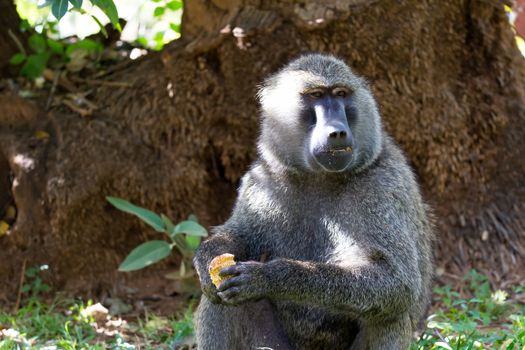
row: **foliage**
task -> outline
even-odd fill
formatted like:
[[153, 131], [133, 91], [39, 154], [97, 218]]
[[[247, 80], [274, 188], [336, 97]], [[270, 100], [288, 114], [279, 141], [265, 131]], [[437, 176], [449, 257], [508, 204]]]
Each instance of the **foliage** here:
[[25, 272], [25, 282], [22, 287], [22, 293], [29, 296], [31, 298], [36, 298], [43, 294], [47, 293], [50, 289], [50, 286], [43, 282], [40, 276], [40, 271], [47, 270], [48, 266], [46, 265], [41, 266], [34, 267], [28, 268]]
[[198, 224], [197, 220], [194, 216], [190, 216], [189, 219], [174, 225], [170, 219], [163, 214], [159, 215], [147, 209], [135, 205], [125, 200], [113, 197], [107, 197], [107, 201], [120, 210], [135, 215], [159, 233], [164, 233], [169, 239], [171, 243], [161, 240], [156, 240], [145, 242], [134, 249], [119, 266], [119, 271], [132, 271], [140, 269], [150, 265], [168, 256], [173, 248], [176, 247], [182, 255], [184, 260], [181, 264], [181, 276], [186, 275], [186, 264], [190, 263], [195, 250], [198, 248], [202, 237], [208, 236], [206, 229]]
[[22, 307], [14, 313], [0, 312], [0, 349], [30, 349], [44, 345], [49, 346], [53, 345], [57, 348], [66, 349], [75, 349], [76, 345], [92, 341], [96, 335], [96, 331], [89, 324], [94, 320], [82, 316], [82, 311], [85, 307], [83, 303], [79, 301], [72, 304], [64, 302], [55, 301], [48, 305], [40, 302], [40, 296], [51, 288], [41, 280], [40, 273], [48, 268], [44, 266], [27, 268], [25, 274], [26, 283], [22, 286], [22, 291], [26, 297]]
[[[472, 298], [462, 298], [460, 294], [447, 286], [436, 288], [434, 291], [436, 299], [442, 304], [442, 308], [428, 318], [427, 328], [418, 341], [412, 345], [411, 350], [429, 349], [433, 350], [438, 349], [458, 350], [463, 349], [485, 349], [520, 350], [525, 347], [525, 306], [508, 300], [509, 295], [505, 291], [499, 290], [492, 292], [487, 277], [473, 270], [464, 278], [468, 288], [467, 292], [472, 294]], [[525, 286], [515, 288], [514, 293], [518, 296], [524, 296]]]
[[[31, 26], [28, 20], [22, 20], [21, 30], [31, 33], [26, 45], [16, 41], [20, 51], [11, 58], [10, 63], [21, 66], [20, 75], [29, 79], [34, 79], [41, 76], [46, 68], [57, 70], [66, 69], [73, 72], [79, 71], [90, 61], [98, 61], [104, 51], [104, 46], [100, 43], [91, 39], [76, 40], [72, 38], [59, 40], [60, 33], [57, 28], [58, 21], [69, 11], [76, 12], [82, 15], [89, 16], [97, 23], [100, 33], [108, 37], [106, 29], [99, 18], [86, 12], [81, 6], [88, 1], [78, 0], [47, 0], [43, 6], [51, 11], [56, 21], [48, 20], [44, 11], [38, 15], [29, 11], [29, 5], [25, 3], [19, 4], [19, 10], [24, 11], [27, 15], [31, 12], [33, 18]], [[135, 46], [159, 50], [167, 43], [180, 35], [180, 19], [183, 7], [182, 0], [148, 0], [155, 5], [151, 20], [156, 26], [145, 24], [145, 29], [155, 34], [149, 35], [143, 33], [136, 38]], [[121, 30], [118, 11], [113, 0], [90, 0], [91, 4], [101, 9], [108, 17], [114, 28]], [[163, 23], [160, 27], [156, 25]]]
[[[156, 3], [156, 6], [153, 13], [154, 18], [160, 20], [166, 17], [170, 18], [169, 23], [169, 30], [170, 30], [180, 35], [181, 30], [180, 25], [180, 19], [177, 21], [171, 20], [172, 17], [179, 18], [181, 16], [172, 16], [176, 13], [182, 10], [183, 6], [182, 0], [151, 0]], [[141, 37], [137, 38], [137, 42], [144, 47], [150, 47], [154, 50], [161, 50], [165, 43], [165, 39], [166, 31], [157, 31], [153, 38], [154, 45], [150, 45], [148, 41], [145, 37]]]
[[[48, 268], [45, 266], [28, 268], [25, 274], [27, 283], [22, 287], [25, 291], [21, 309], [14, 312], [7, 312], [0, 309], [0, 350], [59, 349], [71, 350], [82, 349], [101, 350], [105, 349], [122, 350], [149, 349], [173, 349], [178, 345], [187, 344], [192, 345], [194, 341], [193, 336], [193, 311], [196, 300], [192, 299], [185, 310], [171, 317], [162, 317], [146, 312], [145, 318], [127, 322], [117, 317], [108, 315], [105, 319], [96, 320], [88, 310], [94, 303], [89, 299], [86, 304], [80, 300], [56, 298], [49, 304], [42, 302], [40, 297], [42, 293], [49, 291], [49, 286], [43, 284], [39, 274]], [[130, 344], [131, 338], [134, 344]]]
[[81, 302], [71, 306], [66, 306], [66, 314], [58, 310], [65, 306], [58, 303], [53, 303], [49, 305], [42, 303], [36, 298], [30, 298], [26, 304], [16, 313], [12, 315], [6, 313], [0, 312], [0, 323], [4, 329], [0, 338], [0, 349], [29, 349], [45, 345], [48, 346], [54, 345], [59, 348], [64, 349], [73, 349], [82, 344], [91, 342], [96, 337], [96, 331], [90, 325], [90, 320], [80, 316], [84, 306]]
[[[103, 45], [95, 40], [89, 39], [77, 40], [73, 39], [63, 40], [57, 40], [58, 36], [57, 22], [45, 20], [42, 18], [33, 25], [39, 28], [39, 31], [35, 30], [27, 19], [21, 20], [20, 32], [29, 32], [28, 42], [25, 46], [16, 39], [16, 43], [20, 51], [11, 57], [10, 62], [13, 65], [21, 65], [20, 75], [29, 79], [35, 79], [43, 75], [45, 69], [61, 70], [66, 69], [76, 72], [82, 68], [88, 60], [98, 60], [103, 50]], [[83, 1], [72, 0], [73, 3], [81, 4]], [[46, 6], [52, 4], [47, 1]]]
[[186, 338], [194, 335], [193, 311], [193, 304], [190, 304], [189, 308], [185, 312], [182, 319], [176, 321], [171, 323], [174, 333], [173, 338], [173, 342], [181, 341]]
[[[103, 337], [96, 332], [102, 330], [92, 317], [83, 316], [84, 311], [91, 304], [90, 300], [86, 305], [80, 300], [69, 300], [55, 301], [52, 305], [47, 305], [36, 299], [32, 299], [16, 313], [12, 314], [0, 311], [0, 350], [20, 350], [40, 348], [44, 349], [84, 349], [101, 350], [105, 349], [122, 350], [147, 349], [171, 349], [170, 344], [178, 344], [182, 339], [193, 336], [192, 313], [192, 307], [188, 308], [181, 320], [174, 317], [163, 317], [152, 315], [148, 315], [145, 321], [129, 322], [113, 322], [120, 325], [116, 330], [112, 330]], [[183, 337], [179, 329], [185, 329]]]
[[[190, 346], [194, 343], [193, 312], [196, 300], [192, 300], [188, 307], [173, 317], [165, 317], [146, 312], [142, 318], [128, 322], [108, 316], [108, 320], [97, 321], [84, 310], [92, 305], [91, 301], [55, 299], [50, 305], [41, 302], [38, 296], [49, 289], [44, 288], [39, 276], [42, 267], [27, 269], [26, 276], [28, 285], [23, 306], [16, 312], [12, 313], [0, 311], [0, 350], [44, 348], [49, 349], [113, 349], [117, 350], [152, 349], [173, 349], [185, 344]], [[522, 350], [525, 345], [525, 306], [516, 301], [524, 298], [525, 286], [517, 286], [511, 291], [515, 301], [504, 291], [491, 291], [487, 277], [473, 271], [466, 276], [467, 293], [471, 293], [471, 297], [465, 298], [448, 286], [439, 287], [434, 290], [436, 312], [429, 317], [427, 328], [418, 341], [412, 343], [411, 350], [434, 350], [443, 349], [464, 350], [477, 349]], [[112, 322], [118, 326], [107, 333], [104, 327]]]
[[188, 341], [193, 342], [194, 329], [193, 320], [193, 311], [196, 300], [192, 299], [185, 311], [174, 318], [170, 318], [147, 314], [146, 315], [144, 320], [137, 320], [137, 324], [138, 326], [136, 332], [143, 338], [149, 340], [147, 342], [167, 344], [170, 349], [174, 349]]
[[79, 62], [86, 59], [88, 57], [95, 58], [101, 53], [103, 48], [101, 44], [91, 39], [85, 39], [71, 43], [67, 43], [49, 38], [47, 33], [53, 30], [54, 26], [51, 23], [45, 27], [42, 33], [35, 32], [29, 36], [28, 45], [30, 52], [26, 52], [22, 45], [20, 48], [20, 52], [11, 57], [10, 63], [14, 65], [22, 65], [20, 72], [21, 75], [29, 79], [34, 79], [40, 77], [46, 68], [63, 69], [65, 66], [72, 70], [79, 66]]
[[[140, 319], [128, 322], [113, 318], [98, 323], [90, 316], [85, 315], [85, 309], [92, 305], [91, 300], [86, 303], [79, 300], [62, 300], [58, 299], [48, 306], [37, 298], [30, 298], [21, 309], [14, 313], [0, 311], [0, 350], [59, 349], [82, 349], [101, 350], [105, 349], [122, 350], [149, 349], [173, 349], [175, 345], [186, 343], [193, 344], [193, 303], [189, 306], [183, 314], [169, 317], [163, 317], [152, 314], [147, 314], [144, 320]], [[104, 329], [106, 324], [119, 325], [110, 329]]]
[[[72, 10], [82, 11], [82, 6], [83, 0], [47, 0], [45, 5], [51, 7], [51, 11], [57, 20], [60, 20], [66, 13], [70, 7], [70, 4]], [[117, 9], [113, 0], [91, 0], [90, 2], [95, 6], [101, 9], [107, 16], [115, 29], [121, 30], [119, 22], [119, 17]], [[97, 19], [93, 18], [99, 23], [101, 22]]]

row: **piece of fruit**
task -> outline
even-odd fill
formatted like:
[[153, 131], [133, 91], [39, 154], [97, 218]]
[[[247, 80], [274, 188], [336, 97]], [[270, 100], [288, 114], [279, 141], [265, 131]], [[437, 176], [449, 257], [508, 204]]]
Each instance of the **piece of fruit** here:
[[213, 284], [217, 287], [224, 281], [231, 277], [227, 276], [223, 277], [218, 274], [224, 268], [230, 266], [235, 265], [234, 255], [226, 253], [215, 257], [210, 263], [209, 268], [209, 273]]

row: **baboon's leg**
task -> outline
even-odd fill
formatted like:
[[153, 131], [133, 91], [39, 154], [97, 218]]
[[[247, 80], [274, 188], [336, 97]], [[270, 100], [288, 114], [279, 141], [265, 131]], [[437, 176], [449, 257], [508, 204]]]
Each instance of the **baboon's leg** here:
[[243, 350], [263, 348], [278, 350], [292, 350], [290, 344], [276, 318], [273, 305], [267, 300], [249, 303], [238, 306], [228, 306], [213, 304], [207, 298], [203, 296], [197, 312], [196, 323], [198, 350]]

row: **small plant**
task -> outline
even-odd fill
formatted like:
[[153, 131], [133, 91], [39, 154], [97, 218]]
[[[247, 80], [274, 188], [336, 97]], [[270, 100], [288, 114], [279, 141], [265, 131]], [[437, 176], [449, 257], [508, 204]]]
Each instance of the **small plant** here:
[[202, 238], [208, 235], [207, 230], [198, 223], [196, 217], [192, 215], [186, 220], [174, 225], [170, 219], [163, 214], [159, 215], [151, 211], [133, 204], [123, 199], [112, 197], [105, 197], [111, 204], [120, 210], [134, 215], [138, 217], [156, 231], [165, 234], [170, 241], [160, 240], [154, 240], [143, 243], [134, 249], [119, 266], [119, 271], [132, 271], [144, 268], [170, 255], [173, 248], [176, 247], [181, 254], [183, 258], [180, 269], [180, 276], [182, 277], [193, 274], [187, 272], [186, 265], [191, 265], [191, 259], [195, 251], [200, 244]]
[[48, 269], [48, 265], [39, 266], [28, 268], [25, 272], [25, 282], [22, 287], [22, 293], [26, 294], [31, 298], [38, 298], [41, 294], [45, 294], [50, 290], [50, 286], [44, 283], [43, 282], [40, 276], [40, 272]]
[[189, 307], [186, 310], [182, 318], [171, 322], [171, 327], [173, 331], [173, 335], [171, 341], [171, 348], [177, 348], [178, 345], [186, 343], [188, 339], [192, 339], [195, 332], [193, 319], [194, 315], [193, 310], [193, 303], [190, 303]]

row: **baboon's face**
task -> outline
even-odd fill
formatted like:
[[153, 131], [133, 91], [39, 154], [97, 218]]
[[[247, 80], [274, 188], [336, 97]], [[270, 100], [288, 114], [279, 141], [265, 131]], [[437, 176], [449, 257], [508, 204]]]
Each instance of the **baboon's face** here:
[[263, 110], [262, 132], [258, 145], [261, 156], [272, 164], [281, 164], [288, 168], [318, 172], [339, 172], [362, 168], [377, 156], [381, 141], [379, 115], [373, 98], [365, 82], [354, 74], [343, 62], [330, 56], [318, 55], [308, 55], [291, 62], [287, 67], [268, 79], [259, 94]]
[[299, 118], [307, 129], [307, 136], [305, 140], [305, 160], [312, 169], [320, 168], [326, 171], [333, 172], [343, 171], [350, 165], [353, 155], [353, 137], [350, 125], [356, 118], [355, 110], [352, 104], [352, 91], [351, 87], [343, 85], [317, 86], [309, 87], [301, 92], [302, 108]]

